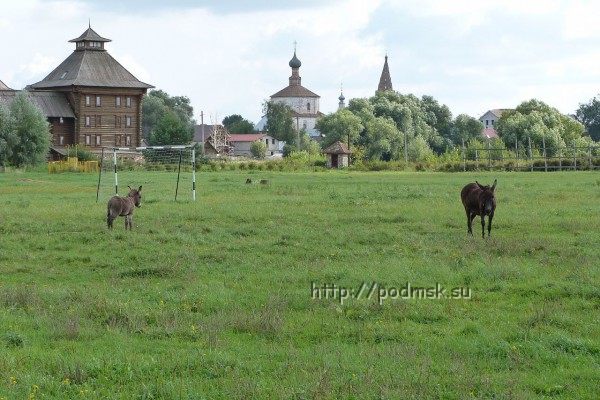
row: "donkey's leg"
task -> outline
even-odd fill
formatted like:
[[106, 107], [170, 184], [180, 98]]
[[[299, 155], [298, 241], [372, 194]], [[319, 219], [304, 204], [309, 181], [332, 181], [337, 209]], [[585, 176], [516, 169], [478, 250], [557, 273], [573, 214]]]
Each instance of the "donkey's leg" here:
[[477, 214], [473, 212], [472, 211], [470, 215], [469, 226], [469, 232], [472, 236], [473, 234], [472, 228], [473, 222], [474, 220], [477, 215]]
[[112, 230], [113, 228], [113, 222], [115, 218], [115, 217], [109, 210], [107, 214], [107, 225], [109, 230]]
[[491, 233], [492, 225], [493, 213], [489, 215], [488, 224], [488, 237], [490, 237]]
[[472, 220], [470, 211], [466, 210], [467, 220], [468, 234], [469, 232], [472, 236], [472, 229], [471, 224]]
[[481, 218], [482, 234], [482, 238], [486, 237], [485, 236], [484, 231], [485, 233], [485, 214], [482, 213]]

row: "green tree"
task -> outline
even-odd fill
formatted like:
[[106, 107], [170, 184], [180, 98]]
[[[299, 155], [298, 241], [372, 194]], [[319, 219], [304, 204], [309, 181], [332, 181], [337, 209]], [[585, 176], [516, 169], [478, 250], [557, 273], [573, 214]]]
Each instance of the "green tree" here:
[[9, 162], [17, 167], [38, 165], [46, 161], [50, 146], [51, 140], [51, 135], [49, 131], [49, 125], [44, 114], [31, 100], [27, 91], [20, 91], [15, 97], [14, 101], [10, 104], [10, 113], [14, 122], [14, 132], [16, 136], [16, 141], [12, 147]]
[[223, 118], [222, 122], [223, 126], [231, 133], [238, 134], [246, 134], [255, 133], [254, 124], [251, 122], [245, 119], [240, 115], [235, 114]]
[[268, 101], [263, 104], [263, 111], [267, 119], [267, 122], [265, 128], [268, 133], [279, 141], [284, 141], [289, 145], [295, 145], [299, 135], [294, 126], [293, 115], [293, 110], [287, 104]]
[[250, 151], [253, 156], [254, 157], [260, 159], [264, 159], [266, 154], [267, 149], [267, 145], [263, 142], [259, 140], [256, 140], [251, 143], [250, 147]]
[[151, 146], [172, 145], [186, 145], [190, 144], [193, 138], [194, 132], [193, 128], [181, 121], [181, 120], [175, 112], [169, 110], [166, 113], [156, 126], [151, 132], [149, 139], [149, 143]]
[[421, 101], [421, 105], [424, 111], [426, 123], [430, 126], [434, 128], [439, 135], [444, 138], [451, 138], [452, 134], [452, 114], [448, 106], [439, 104], [438, 101], [431, 96], [423, 95]]
[[14, 127], [14, 121], [9, 108], [4, 101], [0, 100], [0, 167], [5, 168], [9, 162], [12, 154], [12, 151], [18, 140]]
[[465, 114], [459, 114], [456, 118], [453, 124], [453, 131], [452, 138], [454, 143], [458, 145], [462, 143], [463, 140], [465, 144], [471, 139], [476, 139], [482, 136], [483, 127], [483, 123], [477, 119], [472, 117]]
[[588, 132], [591, 138], [595, 141], [600, 141], [600, 99], [594, 96], [589, 102], [584, 104], [580, 104], [575, 114], [578, 121], [584, 125]]
[[184, 96], [176, 96], [172, 97], [167, 93], [161, 90], [151, 90], [142, 102], [142, 136], [147, 140], [151, 135], [153, 130], [164, 118], [168, 111], [174, 113], [182, 123], [188, 126], [193, 130], [196, 123], [193, 117], [193, 108], [188, 97]]
[[165, 105], [164, 100], [156, 96], [147, 96], [143, 99], [142, 106], [142, 137], [147, 140], [149, 139], [151, 132], [164, 117], [169, 110], [169, 108]]
[[320, 117], [317, 121], [316, 127], [319, 132], [325, 136], [321, 143], [324, 149], [337, 141], [341, 141], [348, 145], [348, 139], [350, 139], [351, 147], [357, 145], [360, 137], [360, 135], [364, 128], [359, 117], [353, 114], [350, 110], [345, 109], [341, 109], [333, 113]]
[[403, 147], [402, 137], [393, 120], [383, 117], [379, 117], [368, 123], [367, 128], [367, 135], [368, 143], [366, 149], [367, 156], [371, 159], [376, 160], [383, 160], [400, 159], [400, 152]]
[[[506, 144], [512, 148], [517, 141], [520, 148], [525, 148], [531, 143], [532, 147], [540, 148], [545, 143], [546, 148], [559, 146], [564, 147], [566, 143], [571, 144], [575, 139], [580, 138], [584, 130], [583, 125], [577, 121], [542, 102], [537, 99], [533, 99], [522, 103], [514, 110], [506, 110], [496, 124], [495, 128], [499, 135]], [[550, 149], [549, 154], [554, 153]]]

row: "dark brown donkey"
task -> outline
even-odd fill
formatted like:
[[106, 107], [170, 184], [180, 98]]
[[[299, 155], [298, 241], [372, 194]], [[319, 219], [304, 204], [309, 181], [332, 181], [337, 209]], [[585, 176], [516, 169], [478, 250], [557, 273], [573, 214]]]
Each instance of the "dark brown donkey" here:
[[133, 217], [134, 207], [141, 207], [142, 196], [141, 195], [142, 185], [136, 190], [128, 186], [130, 191], [126, 197], [118, 196], [114, 196], [108, 201], [107, 210], [107, 221], [108, 229], [113, 229], [113, 221], [119, 216], [125, 216], [125, 229], [129, 228], [131, 231], [133, 224]]
[[496, 205], [496, 201], [494, 191], [498, 180], [494, 180], [493, 186], [483, 186], [477, 182], [468, 184], [461, 190], [461, 197], [467, 216], [468, 232], [473, 236], [472, 227], [472, 221], [478, 214], [481, 218], [482, 232], [482, 237], [485, 237], [485, 222], [484, 217], [488, 215], [488, 237], [491, 233], [492, 221]]

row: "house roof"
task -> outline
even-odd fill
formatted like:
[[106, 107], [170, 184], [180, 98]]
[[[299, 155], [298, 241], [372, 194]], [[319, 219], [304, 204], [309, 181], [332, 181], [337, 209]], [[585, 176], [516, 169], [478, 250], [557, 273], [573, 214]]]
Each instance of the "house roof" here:
[[202, 142], [202, 126], [204, 126], [204, 140], [206, 140], [213, 134], [215, 125], [201, 124], [197, 125], [195, 125], [194, 130], [194, 136], [193, 141], [198, 143]]
[[499, 137], [495, 129], [493, 128], [485, 128], [482, 133], [483, 136], [489, 139], [491, 138], [495, 138]]
[[272, 95], [271, 94], [271, 98], [276, 97], [315, 97], [320, 98], [320, 96], [300, 85], [289, 85], [287, 87]]
[[262, 133], [259, 133], [255, 134], [230, 134], [229, 137], [230, 142], [252, 142], [260, 139], [269, 135]]
[[323, 153], [328, 154], [349, 154], [354, 153], [353, 150], [347, 148], [343, 142], [339, 141], [338, 141], [327, 147], [324, 151], [323, 149]]
[[499, 118], [501, 117], [503, 112], [511, 109], [491, 109], [486, 112], [479, 118], [480, 120], [485, 117], [486, 114], [490, 113], [494, 115], [495, 117]]
[[9, 90], [11, 89], [0, 80], [0, 90]]
[[[33, 103], [37, 105], [42, 111], [46, 117], [52, 117], [75, 118], [75, 114], [69, 104], [65, 94], [59, 92], [45, 91], [31, 91], [33, 92], [28, 92], [29, 96]], [[10, 105], [14, 99], [19, 92], [20, 91], [8, 90], [0, 90], [0, 98], [5, 100]]]
[[30, 86], [35, 89], [54, 88], [76, 86], [109, 87], [118, 88], [136, 88], [145, 89], [155, 87], [140, 81], [128, 71], [106, 51], [76, 50], [47, 76], [41, 81]]

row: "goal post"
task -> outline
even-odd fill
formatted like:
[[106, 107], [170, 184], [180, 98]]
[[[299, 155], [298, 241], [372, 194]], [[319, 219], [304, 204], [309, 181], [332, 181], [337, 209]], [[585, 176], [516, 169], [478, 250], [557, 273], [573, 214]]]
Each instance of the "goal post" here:
[[[196, 201], [196, 175], [195, 146], [173, 145], [168, 146], [118, 147], [104, 147], [100, 156], [100, 163], [97, 193], [97, 203], [101, 192], [105, 191], [119, 195], [120, 182], [125, 186], [134, 185], [142, 186], [145, 182], [147, 186], [152, 185], [155, 196], [171, 197], [165, 191], [173, 193], [176, 201], [181, 188], [187, 187], [188, 199]], [[109, 186], [109, 181], [114, 182], [113, 190]], [[115, 179], [109, 179], [111, 174]]]

